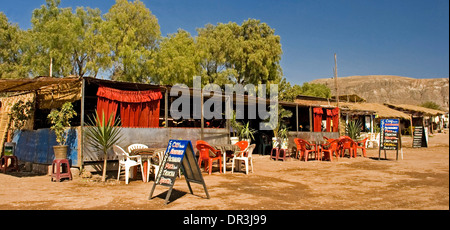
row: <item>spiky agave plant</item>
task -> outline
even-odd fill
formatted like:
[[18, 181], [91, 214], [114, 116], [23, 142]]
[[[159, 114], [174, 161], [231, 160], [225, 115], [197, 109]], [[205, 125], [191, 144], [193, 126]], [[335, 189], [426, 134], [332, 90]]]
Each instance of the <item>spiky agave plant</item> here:
[[359, 120], [353, 121], [355, 120], [350, 120], [352, 121], [349, 121], [346, 127], [346, 132], [349, 137], [354, 140], [358, 140], [356, 139], [359, 138], [361, 130], [361, 122]]
[[95, 149], [103, 153], [104, 155], [104, 163], [102, 177], [102, 182], [106, 182], [107, 152], [112, 146], [120, 140], [121, 136], [121, 131], [120, 122], [116, 117], [115, 121], [112, 113], [109, 118], [106, 122], [104, 113], [102, 113], [101, 119], [96, 111], [92, 117], [88, 117], [89, 119], [88, 125], [85, 129], [85, 134], [87, 143], [91, 145]]

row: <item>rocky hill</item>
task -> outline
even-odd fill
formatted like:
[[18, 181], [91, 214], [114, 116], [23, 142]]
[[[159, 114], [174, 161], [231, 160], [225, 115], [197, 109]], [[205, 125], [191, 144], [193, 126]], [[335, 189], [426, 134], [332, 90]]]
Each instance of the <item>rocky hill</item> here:
[[[430, 101], [437, 103], [445, 111], [449, 111], [449, 78], [419, 79], [398, 76], [382, 75], [368, 75], [366, 76], [360, 76], [338, 77], [338, 86], [340, 95], [348, 95], [355, 94], [367, 100], [367, 102], [382, 103], [393, 103], [419, 105], [425, 102]], [[313, 83], [319, 83], [327, 85], [331, 90], [333, 95], [335, 95], [335, 90], [334, 79], [328, 78], [330, 79], [317, 79], [310, 82]]]

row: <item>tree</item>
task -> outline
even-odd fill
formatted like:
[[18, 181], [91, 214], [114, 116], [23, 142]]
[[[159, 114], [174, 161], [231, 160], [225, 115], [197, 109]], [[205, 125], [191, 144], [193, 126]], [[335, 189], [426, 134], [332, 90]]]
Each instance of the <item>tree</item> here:
[[160, 35], [160, 29], [157, 18], [151, 12], [141, 1], [137, 0], [133, 2], [129, 2], [126, 0], [116, 0], [116, 2], [104, 16], [105, 22], [101, 30], [105, 37], [110, 49], [110, 57], [113, 62], [112, 71], [112, 79], [135, 82], [150, 82], [149, 71], [154, 65], [153, 57]]
[[430, 101], [428, 101], [423, 103], [419, 106], [423, 107], [437, 110], [441, 110], [441, 108], [437, 103]]
[[164, 84], [173, 85], [177, 83], [185, 84], [191, 87], [193, 86], [193, 76], [197, 76], [200, 71], [199, 60], [200, 62], [199, 56], [196, 51], [195, 40], [187, 31], [180, 29], [176, 33], [172, 34], [167, 37], [163, 38], [160, 44], [159, 49], [155, 56], [155, 63], [152, 77], [152, 81], [157, 84]]
[[73, 23], [74, 23], [75, 32], [77, 39], [74, 45], [71, 59], [73, 64], [73, 69], [72, 73], [81, 76], [86, 75], [96, 77], [100, 71], [110, 68], [112, 64], [110, 55], [109, 57], [110, 50], [105, 38], [108, 35], [100, 33], [100, 29], [104, 22], [101, 17], [101, 13], [99, 9], [95, 9], [78, 7], [76, 11]]
[[241, 24], [240, 40], [241, 40], [238, 52], [235, 52], [231, 60], [231, 64], [236, 69], [237, 73], [235, 83], [246, 84], [250, 83], [255, 84], [267, 84], [281, 79], [282, 75], [281, 67], [279, 63], [281, 59], [282, 52], [280, 40], [280, 36], [276, 35], [274, 29], [273, 29], [265, 23], [261, 23], [260, 20], [252, 19], [248, 19]]
[[203, 28], [196, 29], [198, 33], [197, 42], [197, 48], [201, 61], [200, 61], [202, 81], [203, 84], [214, 83], [221, 85], [232, 83], [232, 79], [236, 79], [237, 72], [233, 67], [231, 63], [231, 56], [239, 50], [240, 42], [239, 34], [240, 32], [240, 26], [231, 22], [227, 24], [219, 23], [216, 25], [208, 24]]
[[3, 12], [0, 12], [0, 79], [11, 78], [23, 78], [28, 77], [28, 67], [21, 64], [22, 60], [22, 39], [25, 34], [16, 24], [11, 24], [6, 16]]
[[119, 141], [122, 135], [121, 132], [120, 122], [117, 117], [114, 121], [114, 117], [112, 113], [106, 122], [105, 118], [105, 114], [103, 112], [101, 118], [96, 111], [95, 117], [89, 117], [88, 125], [85, 132], [87, 143], [91, 145], [95, 149], [102, 152], [104, 156], [104, 161], [102, 177], [102, 181], [105, 182], [106, 180], [107, 155], [107, 151], [117, 142]]
[[220, 23], [216, 25], [207, 24], [204, 28], [197, 29], [198, 33], [197, 44], [201, 59], [202, 76], [206, 83], [215, 83], [221, 85], [228, 83], [243, 84], [264, 84], [277, 83], [281, 80], [282, 72], [279, 62], [281, 58], [282, 51], [279, 36], [274, 34], [274, 30], [266, 24], [254, 19], [248, 19], [240, 25], [230, 22], [226, 24]]
[[109, 68], [111, 62], [108, 55], [110, 52], [104, 37], [100, 32], [103, 20], [99, 9], [95, 9], [78, 7], [74, 14], [71, 8], [59, 8], [60, 0], [46, 0], [46, 4], [33, 11], [32, 22], [32, 27], [27, 38], [26, 61], [30, 65], [34, 75], [49, 75], [50, 67], [50, 63], [52, 66], [52, 75], [57, 76], [77, 75], [79, 76], [90, 75], [95, 77], [100, 70]]
[[278, 84], [279, 88], [279, 99], [283, 101], [289, 101], [293, 102], [298, 95], [302, 95], [319, 97], [324, 98], [331, 98], [331, 91], [327, 86], [323, 84], [310, 83], [304, 82], [301, 86], [296, 84], [292, 86], [289, 82], [288, 83], [284, 77]]

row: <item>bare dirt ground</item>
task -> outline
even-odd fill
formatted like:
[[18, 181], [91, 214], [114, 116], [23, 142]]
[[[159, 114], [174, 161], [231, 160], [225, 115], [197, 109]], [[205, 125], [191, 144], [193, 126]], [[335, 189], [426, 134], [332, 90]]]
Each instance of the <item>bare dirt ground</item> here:
[[429, 141], [429, 148], [411, 148], [412, 138], [404, 137], [403, 160], [395, 161], [395, 151], [387, 151], [387, 159], [378, 160], [378, 149], [369, 149], [367, 158], [341, 158], [337, 161], [310, 161], [306, 162], [293, 159], [283, 162], [270, 160], [268, 156], [256, 155], [254, 161], [255, 172], [248, 175], [244, 173], [232, 173], [220, 174], [215, 167], [212, 175], [203, 174], [211, 198], [207, 200], [202, 185], [192, 184], [194, 195], [190, 194], [186, 183], [183, 177], [176, 180], [169, 205], [163, 205], [167, 187], [157, 186], [154, 195], [155, 199], [147, 200], [154, 181], [145, 183], [140, 180], [131, 180], [127, 186], [122, 178], [121, 182], [115, 179], [116, 172], [111, 172], [109, 180], [105, 183], [99, 182], [97, 175], [90, 179], [75, 177], [72, 181], [52, 182], [48, 175], [35, 175], [23, 172], [0, 173], [0, 209], [13, 210], [63, 210], [67, 209], [84, 210], [238, 210], [246, 209], [257, 210], [390, 210], [449, 210], [449, 134], [435, 134]]

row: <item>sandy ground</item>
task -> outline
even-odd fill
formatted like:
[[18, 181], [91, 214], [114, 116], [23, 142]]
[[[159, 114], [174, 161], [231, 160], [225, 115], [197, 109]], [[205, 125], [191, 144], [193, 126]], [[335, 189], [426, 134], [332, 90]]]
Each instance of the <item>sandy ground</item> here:
[[294, 159], [275, 162], [267, 156], [256, 155], [254, 161], [254, 172], [247, 175], [240, 172], [220, 174], [215, 166], [212, 175], [203, 174], [211, 198], [207, 200], [202, 185], [192, 184], [194, 195], [190, 193], [184, 178], [177, 178], [169, 205], [163, 203], [168, 188], [161, 186], [156, 187], [153, 199], [147, 200], [154, 181], [145, 183], [140, 180], [131, 180], [127, 186], [122, 178], [121, 182], [115, 179], [116, 172], [111, 172], [107, 183], [98, 182], [98, 176], [87, 180], [77, 176], [71, 181], [51, 182], [50, 176], [18, 172], [0, 173], [0, 209], [13, 210], [63, 210], [67, 209], [86, 210], [245, 210], [356, 210], [449, 210], [449, 134], [435, 134], [429, 141], [429, 148], [411, 148], [412, 139], [404, 136], [403, 160], [395, 161], [395, 151], [387, 151], [387, 160], [378, 160], [378, 149], [368, 149], [368, 157], [342, 158], [337, 161], [301, 161]]

